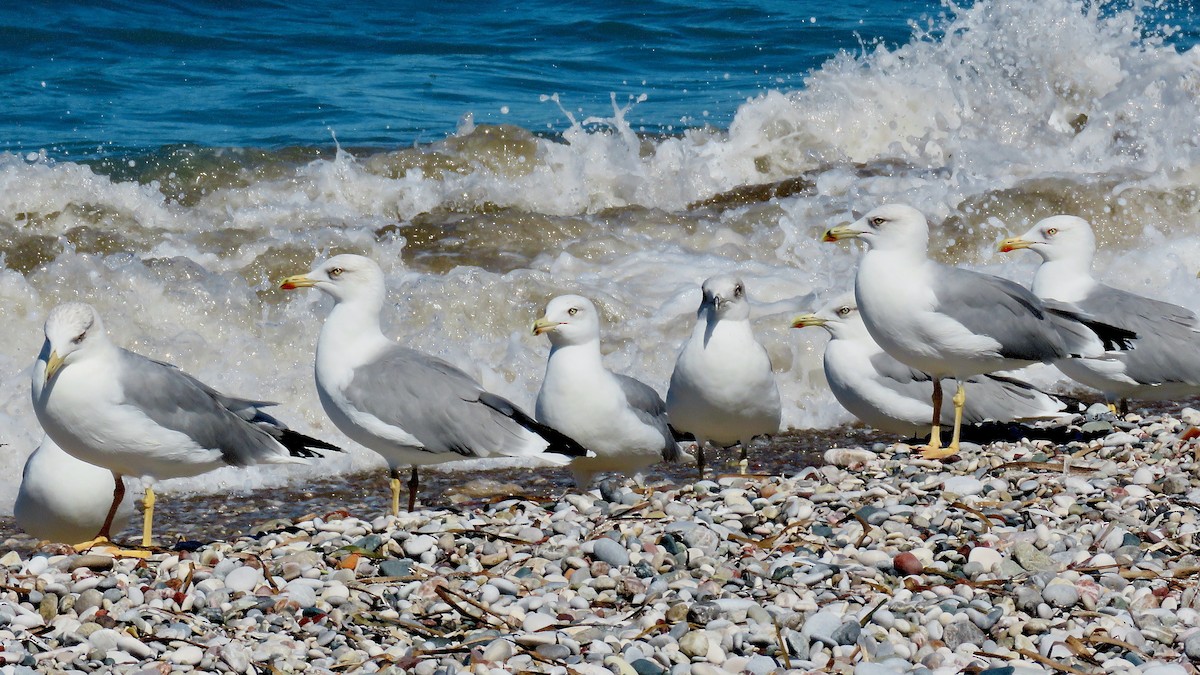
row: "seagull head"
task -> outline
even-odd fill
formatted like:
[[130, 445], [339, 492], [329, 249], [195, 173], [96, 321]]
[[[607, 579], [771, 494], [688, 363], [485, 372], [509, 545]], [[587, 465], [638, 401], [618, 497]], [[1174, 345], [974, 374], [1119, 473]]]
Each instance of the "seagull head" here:
[[338, 302], [360, 300], [370, 300], [382, 304], [385, 293], [384, 273], [374, 261], [364, 256], [349, 254], [343, 254], [328, 259], [318, 264], [308, 273], [290, 276], [280, 283], [280, 288], [286, 290], [302, 288], [316, 288], [330, 295]]
[[802, 328], [816, 326], [822, 327], [834, 338], [851, 338], [866, 333], [865, 325], [862, 321], [853, 292], [847, 292], [832, 299], [815, 312], [797, 316], [792, 321], [792, 328]]
[[599, 340], [599, 316], [595, 306], [589, 299], [576, 295], [564, 295], [552, 299], [547, 305], [544, 315], [536, 320], [533, 325], [533, 334], [538, 335], [546, 334], [553, 345], [574, 345]]
[[1021, 249], [1030, 249], [1047, 261], [1068, 259], [1084, 261], [1089, 265], [1095, 250], [1095, 238], [1090, 224], [1082, 218], [1066, 215], [1058, 215], [1041, 220], [1021, 236], [1007, 239], [1001, 242], [999, 249], [1003, 253]]
[[928, 224], [923, 214], [911, 206], [900, 204], [891, 204], [875, 208], [856, 221], [848, 225], [841, 225], [828, 229], [823, 236], [823, 241], [830, 242], [854, 238], [861, 239], [871, 248], [877, 250], [889, 250], [906, 249], [917, 250], [924, 254], [928, 244]]
[[698, 317], [706, 311], [710, 312], [710, 320], [717, 319], [741, 320], [749, 318], [750, 310], [744, 283], [740, 278], [732, 275], [724, 274], [711, 277], [704, 281], [702, 287], [703, 297], [699, 308]]
[[48, 382], [65, 366], [78, 360], [88, 353], [88, 349], [94, 345], [106, 343], [107, 339], [100, 317], [93, 307], [84, 303], [64, 303], [53, 308], [49, 314], [44, 327], [45, 341], [39, 361], [45, 360], [44, 381]]

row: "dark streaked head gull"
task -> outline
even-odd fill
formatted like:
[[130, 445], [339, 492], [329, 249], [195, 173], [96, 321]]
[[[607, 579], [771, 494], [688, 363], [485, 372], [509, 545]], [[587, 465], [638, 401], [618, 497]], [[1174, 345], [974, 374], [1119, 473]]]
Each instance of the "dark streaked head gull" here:
[[399, 513], [400, 466], [411, 466], [408, 508], [414, 510], [418, 485], [417, 466], [492, 456], [526, 456], [560, 464], [586, 452], [569, 438], [534, 420], [510, 401], [484, 390], [476, 380], [446, 361], [400, 345], [385, 336], [380, 327], [380, 315], [386, 292], [383, 272], [374, 261], [359, 255], [339, 255], [322, 262], [306, 274], [289, 277], [280, 286], [285, 289], [314, 287], [332, 296], [336, 302], [321, 330], [316, 349], [315, 374], [320, 402], [329, 417], [346, 436], [383, 456], [390, 469], [393, 516]]
[[[1009, 280], [969, 270], [939, 264], [927, 258], [928, 226], [924, 215], [907, 205], [888, 205], [877, 208], [852, 224], [829, 229], [823, 238], [827, 241], [861, 238], [868, 247], [859, 264], [855, 282], [856, 301], [868, 331], [883, 350], [900, 361], [934, 377], [931, 443], [921, 453], [928, 458], [949, 457], [957, 452], [965, 393], [964, 382], [970, 376], [1002, 370], [1011, 370], [1040, 362], [1051, 363], [1068, 356], [1101, 356], [1107, 347], [1129, 340], [1133, 334], [1093, 320], [1069, 308], [1048, 306], [1025, 288]], [[941, 378], [953, 377], [958, 385], [954, 398], [955, 422], [951, 444], [942, 449], [940, 441]]]
[[[85, 541], [94, 537], [100, 532], [116, 491], [114, 474], [110, 470], [79, 460], [62, 449], [46, 434], [39, 445], [27, 459], [22, 472], [22, 479], [14, 506], [14, 518], [18, 526], [27, 533], [40, 539], [67, 544]], [[133, 499], [121, 499], [110, 526], [113, 532], [122, 532], [134, 514]]]
[[666, 405], [654, 389], [634, 378], [610, 372], [601, 362], [599, 313], [591, 301], [578, 295], [564, 295], [550, 300], [543, 315], [533, 325], [534, 334], [546, 334], [551, 343], [544, 379], [537, 398], [535, 412], [537, 419], [566, 433], [596, 456], [575, 459], [570, 466], [578, 485], [587, 486], [598, 472], [618, 471], [632, 476], [656, 462], [678, 460], [680, 452], [668, 423]]
[[[242, 466], [259, 463], [303, 463], [307, 457], [319, 456], [315, 449], [338, 449], [330, 444], [293, 432], [259, 409], [273, 404], [225, 396], [168, 363], [152, 360], [116, 346], [109, 340], [98, 314], [86, 303], [67, 303], [53, 308], [45, 324], [45, 342], [35, 366], [32, 384], [33, 406], [44, 430], [62, 448], [79, 459], [111, 470], [115, 479], [113, 500], [97, 539], [109, 539], [111, 523], [124, 492], [121, 474], [154, 479], [194, 476], [225, 465]], [[148, 483], [143, 501], [145, 506], [143, 546], [150, 546], [154, 498], [153, 488]]]
[[999, 247], [1005, 252], [1028, 248], [1044, 259], [1033, 278], [1032, 291], [1042, 300], [1069, 303], [1098, 320], [1136, 332], [1138, 339], [1134, 349], [1107, 354], [1105, 359], [1073, 358], [1059, 362], [1057, 367], [1071, 378], [1103, 392], [1107, 398], [1163, 400], [1200, 394], [1200, 328], [1195, 314], [1189, 309], [1101, 284], [1092, 275], [1092, 263], [1096, 248], [1094, 233], [1086, 219], [1064, 215], [1043, 219], [1021, 236], [1004, 240]]
[[743, 472], [747, 456], [747, 447], [754, 437], [779, 432], [781, 417], [780, 395], [768, 353], [755, 337], [750, 322], [750, 308], [745, 286], [741, 279], [731, 275], [718, 275], [705, 280], [702, 286], [702, 297], [693, 331], [678, 355], [668, 390], [666, 405], [672, 428], [696, 436], [698, 472], [703, 476], [705, 441], [725, 448], [740, 443]]
[[[872, 427], [897, 434], [914, 435], [921, 433], [932, 418], [931, 399], [934, 383], [929, 375], [904, 364], [884, 352], [867, 331], [857, 307], [853, 291], [837, 297], [816, 312], [795, 317], [792, 326], [798, 328], [816, 326], [824, 327], [830, 335], [823, 357], [824, 370], [829, 387], [840, 404], [856, 417]], [[1067, 404], [1012, 376], [998, 377], [988, 374], [969, 378], [963, 383], [967, 394], [963, 409], [963, 419], [967, 424], [1053, 418], [1061, 416]], [[943, 408], [940, 418], [942, 425], [953, 425], [952, 411]]]

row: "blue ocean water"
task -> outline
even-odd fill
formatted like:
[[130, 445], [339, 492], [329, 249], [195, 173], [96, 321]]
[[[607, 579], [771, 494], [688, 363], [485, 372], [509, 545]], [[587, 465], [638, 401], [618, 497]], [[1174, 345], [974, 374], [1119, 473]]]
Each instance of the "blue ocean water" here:
[[32, 9], [5, 2], [0, 9], [0, 86], [9, 102], [0, 113], [0, 149], [23, 152], [45, 149], [55, 155], [106, 154], [178, 143], [223, 147], [330, 144], [332, 132], [343, 145], [392, 145], [434, 141], [453, 131], [462, 115], [471, 114], [478, 123], [513, 124], [534, 130], [563, 130], [570, 124], [560, 110], [542, 97], [557, 93], [564, 107], [583, 116], [608, 109], [610, 93], [622, 104], [631, 97], [647, 97], [628, 117], [635, 130], [668, 133], [700, 125], [728, 126], [740, 102], [773, 89], [800, 87], [802, 76], [841, 50], [858, 51], [878, 42], [895, 46], [912, 37], [911, 22], [926, 23], [944, 11], [936, 0], [853, 0], [836, 4], [817, 0], [667, 0], [565, 3], [543, 0], [510, 3], [420, 2], [143, 2], [34, 3]]

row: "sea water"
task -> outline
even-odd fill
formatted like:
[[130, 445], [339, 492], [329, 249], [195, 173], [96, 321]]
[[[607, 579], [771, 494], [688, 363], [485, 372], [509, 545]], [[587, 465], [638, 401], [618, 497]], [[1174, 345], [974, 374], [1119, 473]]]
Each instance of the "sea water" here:
[[[30, 403], [29, 380], [46, 313], [58, 302], [85, 301], [97, 306], [115, 343], [172, 363], [231, 394], [280, 402], [275, 414], [296, 428], [346, 445], [349, 454], [294, 469], [225, 470], [165, 484], [163, 489], [220, 492], [384, 465], [378, 456], [347, 441], [321, 412], [311, 374], [315, 339], [331, 302], [316, 291], [281, 292], [277, 282], [336, 252], [362, 252], [381, 263], [389, 282], [384, 329], [401, 342], [457, 363], [492, 389], [531, 409], [549, 346], [529, 328], [551, 296], [578, 292], [598, 302], [606, 364], [665, 392], [678, 347], [690, 331], [704, 278], [723, 271], [741, 274], [755, 307], [754, 325], [779, 372], [786, 428], [825, 428], [851, 421], [825, 387], [820, 367], [824, 333], [789, 329], [791, 316], [849, 288], [858, 255], [854, 245], [820, 243], [819, 232], [881, 202], [909, 202], [930, 216], [935, 257], [1029, 283], [1037, 256], [995, 253], [996, 242], [1051, 214], [1072, 213], [1091, 219], [1099, 235], [1098, 276], [1111, 284], [1200, 310], [1200, 56], [1196, 10], [1187, 2], [1024, 0], [977, 2], [763, 0], [759, 2], [381, 3], [45, 3], [0, 8], [0, 87], [0, 310], [0, 508], [11, 507], [23, 461], [42, 436]], [[1040, 367], [1030, 375], [1045, 387], [1069, 387], [1054, 370]]]

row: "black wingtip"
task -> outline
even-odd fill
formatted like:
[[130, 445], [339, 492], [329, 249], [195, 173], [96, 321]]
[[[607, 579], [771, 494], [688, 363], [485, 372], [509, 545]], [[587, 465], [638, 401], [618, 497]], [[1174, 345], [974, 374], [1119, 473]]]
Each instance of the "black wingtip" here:
[[345, 452], [340, 447], [289, 429], [280, 429], [277, 438], [278, 442], [286, 448], [291, 456], [303, 458], [317, 458], [325, 456], [319, 450], [338, 452]]
[[549, 445], [544, 452], [563, 455], [570, 457], [585, 457], [589, 454], [587, 449], [565, 434], [532, 418], [506, 399], [494, 394], [485, 392], [480, 395], [479, 401], [485, 405], [513, 420], [523, 427], [537, 434], [547, 441]]

